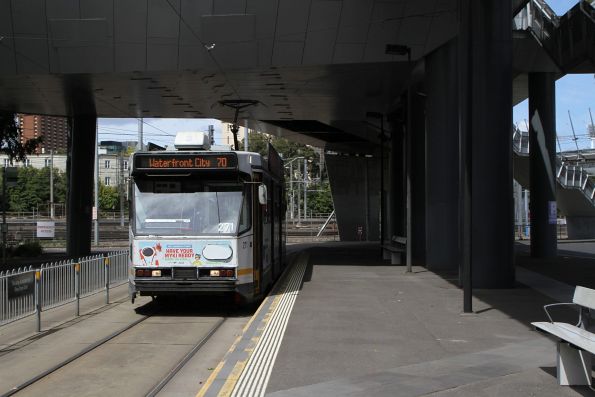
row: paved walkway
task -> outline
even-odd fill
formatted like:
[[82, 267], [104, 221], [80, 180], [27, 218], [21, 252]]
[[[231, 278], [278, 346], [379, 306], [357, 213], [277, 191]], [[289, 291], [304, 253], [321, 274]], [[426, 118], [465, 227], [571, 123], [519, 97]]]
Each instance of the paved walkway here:
[[[402, 266], [391, 266], [381, 259], [377, 244], [330, 243], [310, 248], [306, 274], [291, 314], [266, 390], [269, 396], [470, 396], [570, 396], [595, 395], [593, 391], [585, 387], [558, 387], [555, 372], [555, 343], [532, 330], [529, 322], [544, 320], [542, 306], [558, 299], [567, 300], [574, 289], [567, 284], [573, 276], [576, 281], [584, 279], [582, 272], [595, 273], [595, 259], [565, 260], [563, 268], [554, 261], [539, 269], [538, 263], [520, 255], [519, 260], [529, 268], [518, 268], [518, 287], [510, 290], [474, 290], [473, 308], [476, 314], [462, 315], [462, 292], [456, 285], [456, 274], [437, 274], [416, 266], [409, 275]], [[554, 281], [552, 277], [562, 273], [565, 282]]]
[[[272, 396], [508, 396], [590, 396], [595, 392], [585, 387], [558, 387], [555, 372], [555, 344], [532, 329], [529, 322], [545, 320], [542, 305], [556, 301], [569, 301], [575, 284], [595, 288], [595, 243], [561, 246], [561, 257], [554, 261], [536, 261], [528, 258], [526, 246], [518, 245], [517, 288], [506, 290], [474, 290], [473, 315], [462, 315], [462, 292], [457, 286], [457, 274], [444, 273], [438, 274], [416, 266], [411, 274], [402, 266], [392, 266], [381, 259], [378, 245], [370, 243], [325, 243], [316, 245], [292, 246], [296, 271], [287, 280], [303, 279], [302, 283], [287, 283], [267, 301], [270, 305], [261, 310], [245, 333], [248, 342], [236, 341], [235, 346], [247, 346], [245, 352], [257, 351], [259, 343], [264, 346], [262, 356], [269, 359], [262, 371], [266, 394]], [[33, 331], [33, 318], [0, 328], [0, 345], [5, 348]], [[72, 317], [72, 307], [66, 306], [45, 315], [43, 329], [48, 330]], [[246, 365], [246, 355], [237, 354], [237, 363], [230, 354], [222, 368], [231, 368], [231, 377], [242, 378], [235, 370]], [[101, 294], [84, 303], [84, 313], [101, 305]], [[276, 324], [273, 343], [267, 343], [267, 323]], [[125, 299], [125, 288], [114, 292], [113, 299]], [[231, 379], [223, 370], [217, 373], [222, 384]], [[163, 395], [183, 395], [172, 390], [164, 390]], [[195, 383], [198, 373], [188, 375]], [[280, 317], [275, 312], [277, 307], [282, 308]], [[567, 317], [576, 315], [571, 312], [560, 315]], [[118, 315], [118, 310], [110, 310], [111, 315]]]

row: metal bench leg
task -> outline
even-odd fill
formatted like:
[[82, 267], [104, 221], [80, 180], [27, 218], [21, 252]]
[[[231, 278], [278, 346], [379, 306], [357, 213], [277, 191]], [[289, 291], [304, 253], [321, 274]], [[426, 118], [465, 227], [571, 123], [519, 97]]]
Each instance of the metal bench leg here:
[[389, 250], [385, 249], [383, 249], [383, 260], [386, 260], [391, 259], [391, 252]]
[[566, 342], [559, 342], [557, 345], [557, 372], [559, 385], [567, 385], [571, 386], [576, 385], [591, 385], [591, 354], [588, 352], [576, 349]]
[[401, 256], [402, 256], [400, 252], [391, 252], [391, 264], [394, 265], [400, 265], [401, 263]]

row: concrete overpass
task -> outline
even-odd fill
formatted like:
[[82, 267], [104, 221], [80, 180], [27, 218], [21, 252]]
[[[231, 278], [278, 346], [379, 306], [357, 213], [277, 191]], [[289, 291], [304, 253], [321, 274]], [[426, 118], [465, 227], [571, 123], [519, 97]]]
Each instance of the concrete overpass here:
[[[214, 0], [206, 3], [187, 0], [138, 0], [116, 1], [84, 0], [0, 0], [0, 110], [68, 116], [71, 122], [68, 251], [75, 256], [90, 250], [93, 149], [96, 117], [211, 117], [230, 121], [234, 111], [220, 101], [241, 99], [259, 101], [239, 114], [255, 128], [323, 147], [338, 154], [328, 162], [342, 238], [354, 238], [355, 230], [351, 225], [367, 223], [369, 238], [385, 240], [396, 234], [409, 237], [409, 261], [435, 269], [457, 269], [461, 263], [473, 263], [473, 281], [477, 287], [506, 287], [515, 280], [512, 259], [512, 105], [529, 96], [534, 134], [544, 144], [532, 156], [532, 200], [534, 255], [555, 255], [555, 227], [547, 219], [556, 183], [550, 169], [555, 168], [554, 80], [562, 74], [593, 67], [587, 48], [572, 54], [585, 62], [563, 65], [553, 50], [568, 42], [548, 40], [534, 28], [512, 30], [512, 20], [528, 1], [416, 0], [385, 1], [317, 0]], [[380, 168], [386, 176], [381, 189]]]

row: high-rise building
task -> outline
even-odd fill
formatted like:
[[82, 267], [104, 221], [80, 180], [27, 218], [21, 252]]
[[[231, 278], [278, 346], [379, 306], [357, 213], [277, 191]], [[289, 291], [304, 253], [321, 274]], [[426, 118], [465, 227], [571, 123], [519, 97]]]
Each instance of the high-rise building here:
[[50, 116], [18, 114], [18, 122], [21, 129], [21, 143], [24, 143], [30, 139], [36, 138], [42, 136], [43, 140], [37, 149], [35, 154], [49, 153], [51, 149], [55, 152], [66, 153], [67, 149], [68, 135], [68, 125], [67, 118]]

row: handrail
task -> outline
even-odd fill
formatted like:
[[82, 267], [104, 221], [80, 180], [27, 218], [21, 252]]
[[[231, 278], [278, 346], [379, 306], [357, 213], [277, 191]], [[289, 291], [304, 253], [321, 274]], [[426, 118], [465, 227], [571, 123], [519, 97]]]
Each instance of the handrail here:
[[[556, 168], [557, 166], [556, 178], [557, 182], [564, 188], [569, 189], [576, 189], [580, 190], [588, 201], [595, 206], [595, 182], [590, 178], [590, 174], [581, 166], [572, 165], [559, 154], [556, 154]], [[525, 133], [513, 125], [513, 151], [519, 155], [526, 156], [529, 154], [529, 134]], [[522, 143], [527, 142], [526, 149]]]
[[557, 15], [547, 3], [543, 0], [531, 0], [543, 13], [549, 19], [556, 25], [560, 24], [559, 23], [559, 18]]
[[[564, 72], [581, 63], [581, 57], [592, 55], [593, 47], [590, 40], [585, 40], [583, 36], [573, 34], [578, 30], [587, 28], [589, 32], [589, 37], [593, 37], [595, 30], [595, 2], [582, 0], [564, 15], [559, 18], [544, 0], [530, 0], [518, 13], [513, 20], [514, 29], [526, 31], [533, 36], [549, 55], [555, 65]], [[584, 24], [590, 25], [585, 27]]]
[[326, 228], [330, 222], [332, 218], [335, 214], [335, 210], [333, 210], [326, 220], [325, 222], [320, 229], [317, 234], [316, 237], [320, 237], [323, 232]]
[[595, 23], [595, 2], [590, 3], [589, 1], [584, 0], [580, 2], [580, 9], [585, 16], [590, 19]]
[[516, 152], [522, 154], [528, 154], [530, 149], [530, 143], [529, 136], [528, 132], [524, 132], [514, 125], [513, 126], [513, 145]]

